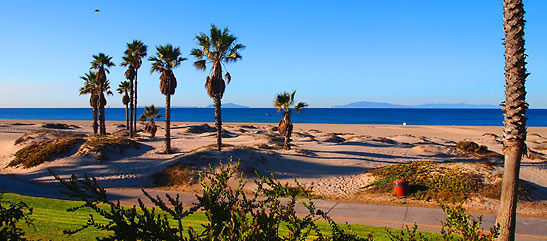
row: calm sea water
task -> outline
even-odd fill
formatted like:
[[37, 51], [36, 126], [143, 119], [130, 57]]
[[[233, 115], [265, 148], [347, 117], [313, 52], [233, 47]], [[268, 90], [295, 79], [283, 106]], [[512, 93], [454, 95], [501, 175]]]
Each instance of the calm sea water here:
[[[503, 118], [501, 109], [385, 109], [381, 108], [375, 109], [312, 108], [308, 108], [299, 113], [294, 113], [292, 118], [293, 122], [306, 123], [366, 124], [392, 124], [399, 125], [405, 122], [409, 125], [464, 125], [487, 126], [501, 126]], [[0, 119], [60, 120], [92, 120], [92, 108], [0, 108]], [[272, 108], [223, 108], [222, 113], [223, 122], [239, 122], [272, 123], [278, 122], [282, 116]], [[210, 108], [172, 108], [172, 121], [206, 122], [214, 122], [214, 110]], [[531, 109], [527, 111], [528, 126], [547, 126], [547, 109]], [[125, 110], [121, 108], [106, 108], [106, 120], [125, 120]], [[143, 112], [143, 108], [138, 108], [139, 115]]]

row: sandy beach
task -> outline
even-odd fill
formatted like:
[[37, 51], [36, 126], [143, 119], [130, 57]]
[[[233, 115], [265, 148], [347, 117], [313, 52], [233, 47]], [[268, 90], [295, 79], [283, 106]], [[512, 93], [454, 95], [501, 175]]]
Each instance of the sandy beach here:
[[[289, 152], [279, 147], [280, 137], [275, 130], [277, 124], [245, 123], [224, 123], [225, 132], [223, 142], [227, 145], [222, 153], [212, 150], [216, 139], [213, 123], [172, 123], [172, 145], [176, 152], [172, 154], [160, 154], [164, 136], [163, 122], [157, 122], [159, 129], [155, 139], [140, 131], [137, 140], [140, 147], [108, 152], [106, 160], [97, 160], [93, 155], [84, 155], [76, 148], [69, 154], [28, 169], [6, 166], [13, 158], [15, 153], [27, 143], [14, 144], [17, 139], [26, 133], [42, 129], [44, 123], [61, 123], [69, 125], [63, 132], [91, 134], [91, 121], [0, 120], [0, 175], [10, 175], [28, 182], [48, 183], [54, 180], [47, 171], [48, 167], [63, 178], [73, 173], [80, 176], [85, 173], [97, 178], [105, 188], [161, 188], [188, 191], [198, 191], [200, 187], [191, 174], [182, 185], [158, 185], [162, 173], [166, 168], [176, 166], [188, 167], [190, 174], [203, 170], [211, 163], [215, 166], [221, 159], [225, 163], [232, 157], [240, 162], [240, 168], [249, 180], [248, 188], [252, 190], [253, 171], [266, 175], [272, 172], [283, 182], [292, 182], [295, 177], [306, 187], [313, 187], [314, 194], [323, 198], [356, 202], [407, 203], [414, 205], [435, 205], [424, 201], [403, 200], [393, 197], [382, 197], [363, 194], [362, 188], [375, 180], [366, 170], [393, 164], [421, 161], [470, 163], [478, 160], [456, 150], [456, 142], [462, 140], [470, 140], [502, 154], [502, 127], [478, 126], [417, 126], [330, 124], [295, 124], [293, 138], [294, 147]], [[536, 190], [533, 202], [519, 206], [519, 214], [547, 217], [547, 161], [543, 159], [523, 158], [520, 178], [533, 184]], [[528, 127], [528, 147], [540, 156], [545, 157], [547, 152], [547, 127]], [[497, 200], [477, 198], [467, 201], [467, 207], [493, 212], [497, 207]], [[108, 132], [123, 133], [123, 122], [110, 122], [106, 123]], [[501, 169], [502, 160], [490, 160], [494, 165]], [[139, 128], [145, 127], [139, 123]]]

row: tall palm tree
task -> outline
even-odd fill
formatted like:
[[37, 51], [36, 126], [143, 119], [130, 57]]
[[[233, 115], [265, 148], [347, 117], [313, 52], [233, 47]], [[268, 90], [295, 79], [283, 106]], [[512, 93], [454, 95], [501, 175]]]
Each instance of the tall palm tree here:
[[100, 135], [105, 135], [106, 133], [105, 116], [105, 112], [104, 108], [107, 103], [106, 99], [104, 95], [107, 79], [106, 74], [110, 72], [108, 68], [114, 66], [114, 63], [112, 63], [112, 57], [108, 56], [103, 53], [99, 53], [98, 55], [93, 55], [93, 59], [95, 59], [91, 62], [92, 66], [91, 69], [97, 69], [96, 79], [99, 85], [99, 98], [98, 102], [99, 110], [99, 127], [100, 125], [99, 131]]
[[160, 78], [160, 91], [166, 96], [165, 117], [166, 132], [165, 137], [165, 153], [172, 153], [171, 145], [170, 130], [170, 101], [171, 95], [173, 95], [177, 86], [176, 78], [172, 70], [180, 65], [181, 62], [187, 59], [180, 57], [180, 47], [174, 47], [170, 44], [166, 44], [165, 46], [161, 46], [156, 47], [157, 51], [156, 55], [149, 58], [152, 63], [151, 73], [157, 72], [161, 73]]
[[[284, 146], [284, 150], [290, 150], [290, 139], [292, 132], [293, 128], [293, 124], [290, 118], [292, 111], [290, 108], [294, 105], [294, 98], [296, 91], [291, 92], [293, 93], [284, 92], [277, 94], [276, 98], [273, 104], [279, 112], [282, 110], [284, 111], [282, 120], [278, 123], [278, 129], [279, 133], [285, 137]], [[300, 112], [304, 108], [308, 106], [305, 102], [299, 102], [294, 108], [295, 111]]]
[[521, 159], [523, 155], [528, 151], [525, 142], [527, 133], [526, 128], [526, 119], [525, 114], [528, 107], [525, 98], [526, 94], [525, 87], [525, 81], [528, 74], [526, 69], [525, 54], [524, 26], [525, 24], [522, 0], [504, 0], [504, 29], [505, 37], [504, 41], [505, 49], [505, 100], [502, 104], [504, 113], [504, 153], [505, 157], [502, 190], [497, 218], [496, 222], [500, 225], [500, 235], [498, 240], [515, 240], [516, 216], [516, 210], [518, 195], [518, 183]]
[[205, 87], [209, 96], [214, 99], [215, 115], [215, 124], [217, 131], [217, 145], [218, 151], [221, 151], [222, 142], [221, 137], [222, 126], [221, 115], [221, 100], [225, 90], [225, 86], [231, 82], [231, 76], [227, 70], [224, 76], [226, 79], [227, 83], [226, 83], [222, 77], [223, 75], [222, 64], [234, 62], [242, 58], [238, 51], [244, 49], [244, 45], [236, 43], [237, 38], [234, 35], [230, 34], [227, 27], [221, 30], [214, 25], [211, 25], [210, 34], [201, 33], [195, 37], [200, 48], [191, 50], [191, 55], [195, 56], [198, 60], [194, 62], [194, 65], [197, 69], [205, 71], [207, 62], [212, 63], [212, 68], [209, 76], [206, 77]]
[[[124, 61], [122, 64], [124, 66], [128, 66], [128, 69], [125, 73], [125, 77], [130, 80], [131, 84], [131, 89], [130, 93], [131, 105], [134, 106], [132, 109], [133, 110], [131, 119], [133, 120], [132, 125], [130, 129], [130, 134], [132, 137], [136, 133], [137, 113], [137, 102], [138, 70], [142, 64], [142, 59], [147, 56], [147, 47], [141, 40], [135, 40], [130, 43], [127, 43], [127, 48], [124, 53], [126, 55], [123, 57]], [[134, 85], [132, 84], [134, 79]]]
[[[80, 78], [85, 81], [84, 86], [80, 88], [79, 94], [82, 95], [86, 94], [90, 94], [90, 105], [93, 109], [93, 130], [96, 135], [98, 131], [98, 108], [99, 108], [98, 104], [100, 88], [96, 78], [96, 72], [90, 71], [84, 75], [86, 76], [81, 76]], [[108, 95], [114, 95], [110, 90], [110, 84], [108, 80], [105, 83], [104, 87]]]
[[136, 122], [135, 118], [134, 120], [134, 115], [136, 112], [134, 104], [134, 81], [136, 74], [135, 68], [130, 64], [136, 61], [134, 56], [132, 55], [127, 55], [122, 57], [124, 61], [121, 65], [124, 66], [128, 66], [128, 67], [125, 73], [125, 78], [129, 80], [130, 91], [129, 92], [130, 104], [129, 125], [128, 123], [129, 133], [131, 137], [133, 137], [135, 132], [134, 127], [134, 121]]
[[128, 93], [130, 90], [130, 82], [128, 81], [122, 81], [119, 85], [117, 91], [119, 94], [123, 94], [122, 98], [122, 102], [125, 106], [125, 112], [126, 124], [126, 128], [128, 131], [130, 127], [129, 116], [128, 107], [130, 100]]
[[159, 115], [160, 108], [156, 108], [154, 107], [156, 106], [153, 105], [149, 106], [145, 106], [145, 110], [144, 112], [139, 119], [141, 121], [147, 121], [148, 118], [151, 121], [147, 123], [145, 129], [146, 132], [150, 133], [152, 137], [155, 137], [155, 134], [157, 130], [157, 126], [155, 124], [155, 119], [159, 119], [163, 116]]
[[79, 94], [82, 95], [86, 94], [90, 94], [90, 106], [92, 107], [93, 119], [93, 125], [92, 123], [94, 135], [95, 134], [97, 134], [98, 130], [98, 122], [97, 124], [98, 119], [97, 115], [98, 105], [97, 105], [99, 97], [98, 93], [99, 91], [99, 86], [97, 82], [96, 81], [96, 72], [90, 71], [88, 72], [90, 73], [86, 73], [85, 76], [80, 76], [81, 79], [85, 81], [84, 86], [80, 88]]

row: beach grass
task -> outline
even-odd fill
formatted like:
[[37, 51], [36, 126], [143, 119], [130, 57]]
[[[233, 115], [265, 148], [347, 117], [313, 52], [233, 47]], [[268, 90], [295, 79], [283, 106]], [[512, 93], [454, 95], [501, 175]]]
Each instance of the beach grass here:
[[[2, 197], [4, 200], [16, 202], [23, 201], [34, 209], [32, 216], [34, 227], [28, 227], [23, 224], [20, 225], [26, 233], [26, 237], [31, 240], [96, 240], [96, 237], [104, 237], [108, 235], [108, 232], [99, 230], [94, 228], [87, 228], [80, 232], [70, 236], [63, 233], [63, 230], [74, 230], [85, 224], [90, 214], [94, 214], [95, 221], [106, 222], [106, 220], [93, 213], [92, 209], [83, 209], [69, 213], [65, 209], [81, 205], [84, 202], [48, 198], [27, 196], [11, 193], [5, 193]], [[386, 229], [387, 228], [372, 226], [351, 224], [348, 226], [341, 224], [342, 227], [349, 228], [361, 237], [366, 237], [369, 233], [374, 233], [374, 240], [389, 240]], [[207, 218], [203, 212], [198, 212], [183, 219], [183, 225], [186, 227], [190, 226], [198, 231], [204, 230], [200, 225], [207, 223]], [[328, 222], [318, 221], [317, 224], [321, 230], [329, 230]], [[422, 232], [427, 237], [440, 237], [440, 234], [434, 233]], [[391, 232], [397, 233], [401, 230], [389, 228]], [[287, 232], [286, 228], [281, 230], [283, 233]], [[171, 224], [176, 225], [173, 219]]]

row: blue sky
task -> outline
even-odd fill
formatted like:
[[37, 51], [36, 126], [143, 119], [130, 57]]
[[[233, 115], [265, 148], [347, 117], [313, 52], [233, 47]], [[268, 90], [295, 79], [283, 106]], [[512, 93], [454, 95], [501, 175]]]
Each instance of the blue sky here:
[[[232, 82], [227, 88], [223, 101], [258, 107], [270, 107], [276, 92], [297, 89], [297, 101], [306, 101], [313, 107], [327, 107], [358, 101], [373, 101], [400, 104], [445, 103], [499, 104], [504, 98], [504, 72], [502, 16], [502, 0], [424, 1], [391, 0], [387, 1], [100, 1], [3, 1], [0, 5], [0, 107], [88, 107], [88, 96], [78, 96], [77, 90], [83, 84], [79, 77], [88, 71], [93, 54], [103, 52], [112, 56], [117, 66], [112, 68], [109, 78], [114, 87], [123, 79], [124, 68], [119, 66], [126, 43], [134, 39], [139, 39], [149, 46], [149, 55], [155, 54], [155, 46], [168, 43], [180, 46], [186, 56], [196, 45], [193, 37], [200, 32], [207, 32], [212, 22], [220, 27], [227, 26], [247, 48], [241, 52], [243, 60], [226, 66], [232, 76]], [[528, 100], [532, 108], [547, 108], [547, 0], [526, 0], [524, 5], [527, 11], [526, 42], [530, 75], [527, 82]], [[203, 86], [207, 72], [196, 71], [192, 65], [193, 58], [189, 57], [175, 72], [179, 85], [172, 99], [172, 106], [205, 106], [212, 103]], [[163, 106], [164, 99], [159, 90], [159, 75], [149, 73], [150, 64], [145, 62], [139, 73], [139, 105], [155, 104]], [[110, 107], [121, 106], [121, 96], [117, 94], [108, 98]]]

